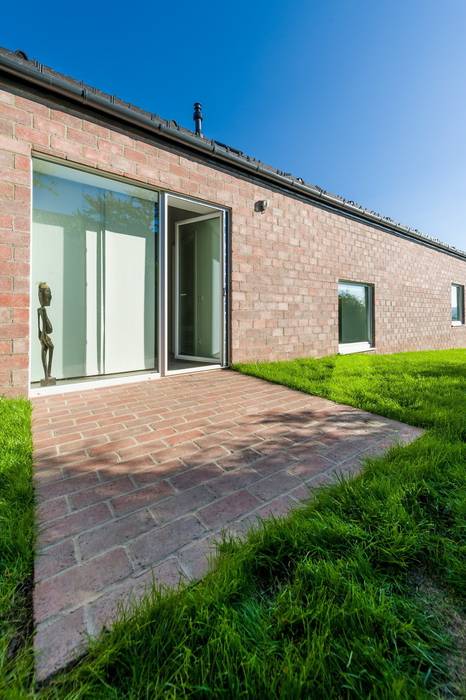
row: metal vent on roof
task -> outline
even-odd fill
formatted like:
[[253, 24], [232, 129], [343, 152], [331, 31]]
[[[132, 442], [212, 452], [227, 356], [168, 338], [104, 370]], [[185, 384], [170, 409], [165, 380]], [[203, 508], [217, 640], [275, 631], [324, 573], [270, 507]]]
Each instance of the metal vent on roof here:
[[194, 102], [194, 109], [193, 118], [195, 126], [195, 134], [198, 136], [202, 136], [202, 123], [203, 119], [202, 110], [202, 105], [198, 102]]

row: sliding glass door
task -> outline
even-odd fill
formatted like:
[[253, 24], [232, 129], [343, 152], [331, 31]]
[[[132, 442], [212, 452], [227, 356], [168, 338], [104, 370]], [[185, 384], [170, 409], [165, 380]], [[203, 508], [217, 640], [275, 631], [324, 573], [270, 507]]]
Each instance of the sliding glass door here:
[[222, 221], [220, 213], [216, 213], [181, 221], [176, 224], [175, 258], [176, 268], [175, 330], [176, 336], [175, 358], [205, 362], [219, 363], [221, 354], [222, 300]]
[[54, 344], [52, 376], [62, 379], [157, 369], [158, 231], [158, 194], [152, 191], [60, 165], [35, 159], [34, 166], [32, 259], [31, 376], [33, 383], [42, 378], [41, 347], [37, 331], [38, 284], [47, 283], [53, 296], [46, 312], [54, 330], [49, 334]]

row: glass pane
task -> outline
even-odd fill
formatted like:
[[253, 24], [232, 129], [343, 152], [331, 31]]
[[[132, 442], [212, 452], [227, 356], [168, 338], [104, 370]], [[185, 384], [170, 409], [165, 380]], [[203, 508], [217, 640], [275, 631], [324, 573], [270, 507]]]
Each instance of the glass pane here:
[[209, 360], [219, 361], [221, 337], [221, 231], [220, 216], [184, 224], [180, 223], [178, 227], [178, 275], [179, 312], [178, 321], [178, 354]]
[[[32, 258], [32, 286], [37, 290], [39, 283], [46, 282], [51, 290], [52, 298], [46, 313], [54, 329], [49, 335], [54, 344], [51, 376], [60, 379], [156, 368], [157, 241], [158, 229], [157, 194], [69, 168], [35, 160], [34, 167]], [[44, 375], [41, 358], [41, 343], [36, 334], [32, 341], [32, 381], [39, 381]], [[33, 309], [31, 321], [35, 327], [37, 310]]]
[[220, 359], [220, 297], [221, 293], [220, 284], [220, 218], [203, 221], [199, 230], [197, 228], [197, 312], [196, 355], [202, 357]]
[[342, 344], [346, 343], [365, 342], [371, 343], [371, 295], [370, 288], [366, 285], [361, 285], [345, 283], [339, 283], [339, 342]]
[[462, 304], [461, 295], [461, 289], [459, 285], [451, 285], [451, 303], [452, 321], [461, 321], [461, 308]]

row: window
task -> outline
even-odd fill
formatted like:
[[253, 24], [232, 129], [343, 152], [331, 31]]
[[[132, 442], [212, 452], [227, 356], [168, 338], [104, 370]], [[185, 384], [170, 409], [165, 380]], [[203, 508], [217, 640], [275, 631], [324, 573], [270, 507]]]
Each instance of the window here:
[[371, 285], [344, 281], [339, 283], [338, 287], [339, 303], [339, 352], [343, 354], [353, 352], [359, 352], [371, 349], [373, 345], [373, 286]]
[[[34, 160], [32, 253], [33, 298], [31, 328], [37, 328], [38, 286], [45, 283], [50, 287], [51, 299], [46, 310], [50, 322], [53, 359], [51, 375], [58, 380], [109, 374], [157, 369], [157, 301], [158, 193], [153, 191], [72, 168], [40, 160]], [[44, 375], [41, 343], [34, 332], [31, 341], [31, 367], [32, 381], [37, 383]]]
[[452, 325], [464, 325], [464, 286], [457, 284], [451, 284], [451, 313]]

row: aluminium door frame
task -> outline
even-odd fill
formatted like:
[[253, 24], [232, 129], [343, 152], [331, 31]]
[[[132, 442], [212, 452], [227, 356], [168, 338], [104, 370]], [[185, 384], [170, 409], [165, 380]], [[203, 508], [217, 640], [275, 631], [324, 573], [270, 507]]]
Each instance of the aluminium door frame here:
[[[218, 210], [212, 213], [178, 221], [175, 225], [175, 307], [175, 350], [174, 354], [175, 358], [189, 361], [210, 363], [210, 367], [223, 366], [224, 360], [223, 356], [224, 348], [224, 326], [223, 297], [225, 288], [224, 279], [224, 238], [223, 234], [225, 226], [225, 218], [223, 210]], [[181, 354], [179, 350], [180, 288], [179, 271], [179, 230], [180, 226], [201, 221], [210, 220], [218, 217], [220, 225], [220, 272], [219, 287], [218, 291], [220, 300], [220, 312], [219, 327], [220, 335], [219, 339], [220, 343], [218, 362], [213, 362], [215, 358]], [[195, 315], [195, 325], [197, 320], [197, 294], [196, 292]], [[195, 243], [195, 255], [197, 254]]]

